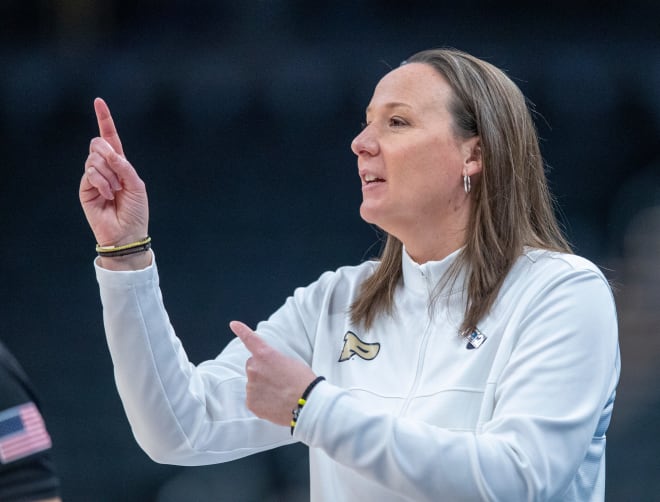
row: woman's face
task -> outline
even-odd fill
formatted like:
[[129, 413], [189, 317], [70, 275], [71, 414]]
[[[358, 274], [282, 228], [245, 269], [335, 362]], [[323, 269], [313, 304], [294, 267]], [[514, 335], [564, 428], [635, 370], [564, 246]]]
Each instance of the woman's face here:
[[358, 157], [359, 176], [362, 182], [363, 201], [359, 212], [365, 221], [376, 225], [404, 242], [411, 237], [430, 232], [438, 237], [445, 233], [454, 231], [458, 222], [461, 232], [467, 222], [467, 200], [463, 185], [463, 174], [474, 175], [481, 166], [473, 161], [473, 149], [478, 148], [478, 138], [463, 139], [454, 134], [452, 116], [447, 108], [453, 92], [444, 79], [429, 64], [411, 63], [393, 70], [378, 83], [366, 112], [366, 127], [352, 142], [352, 150]]

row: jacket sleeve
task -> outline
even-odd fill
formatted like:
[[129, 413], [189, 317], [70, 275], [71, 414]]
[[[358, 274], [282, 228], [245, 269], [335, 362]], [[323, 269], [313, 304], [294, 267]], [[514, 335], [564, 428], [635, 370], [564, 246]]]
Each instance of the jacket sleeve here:
[[[156, 462], [184, 465], [196, 465], [223, 462], [292, 442], [288, 429], [257, 418], [245, 407], [245, 362], [250, 355], [238, 340], [232, 340], [218, 357], [195, 366], [191, 363], [174, 331], [164, 307], [155, 264], [145, 270], [132, 272], [111, 272], [96, 266], [96, 273], [100, 288], [106, 336], [114, 367], [116, 384], [135, 438], [143, 450]], [[304, 341], [288, 344], [279, 339], [268, 341], [290, 355], [308, 361], [311, 357], [311, 346]]]
[[517, 340], [506, 364], [495, 383], [493, 416], [474, 431], [452, 431], [411, 419], [372, 411], [348, 392], [326, 382], [319, 384], [309, 398], [299, 417], [294, 436], [311, 447], [322, 449], [332, 459], [412, 500], [543, 500], [560, 499], [590, 451], [593, 439], [604, 432], [609, 421], [607, 409], [611, 406], [619, 370], [616, 314], [611, 292], [603, 277], [591, 270], [579, 270], [546, 285], [538, 295], [529, 301], [517, 331]]

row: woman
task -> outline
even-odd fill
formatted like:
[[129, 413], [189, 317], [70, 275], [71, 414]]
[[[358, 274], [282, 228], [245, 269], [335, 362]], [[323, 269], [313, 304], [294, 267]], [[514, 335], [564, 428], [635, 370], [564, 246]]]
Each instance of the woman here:
[[95, 103], [101, 136], [92, 140], [80, 189], [81, 203], [100, 247], [96, 267], [118, 388], [138, 442], [155, 461], [190, 465], [223, 462], [298, 440], [310, 446], [312, 500], [603, 500], [605, 443], [619, 371], [616, 313], [608, 282], [593, 264], [572, 254], [555, 222], [534, 127], [522, 93], [502, 72], [486, 62], [455, 50], [430, 50], [418, 53], [379, 81], [366, 112], [366, 127], [353, 141], [363, 193], [361, 218], [384, 229], [388, 238], [380, 259], [325, 273], [314, 283], [298, 290], [256, 332], [236, 320], [229, 325], [237, 336], [217, 358], [192, 366], [174, 333], [162, 303], [154, 259], [148, 240], [148, 207], [144, 185], [125, 156], [107, 106], [99, 99]]

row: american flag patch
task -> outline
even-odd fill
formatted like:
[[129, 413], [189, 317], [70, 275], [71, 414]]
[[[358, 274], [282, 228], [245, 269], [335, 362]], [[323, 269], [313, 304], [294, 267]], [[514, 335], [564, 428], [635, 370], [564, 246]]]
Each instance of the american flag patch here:
[[39, 410], [32, 401], [6, 410], [0, 413], [0, 463], [5, 464], [50, 448], [52, 443]]

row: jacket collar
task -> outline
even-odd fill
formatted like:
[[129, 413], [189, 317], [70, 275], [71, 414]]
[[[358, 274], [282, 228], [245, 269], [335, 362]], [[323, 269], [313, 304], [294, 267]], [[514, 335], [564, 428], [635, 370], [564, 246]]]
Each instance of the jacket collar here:
[[[439, 261], [430, 261], [420, 265], [411, 258], [404, 245], [402, 255], [402, 264], [403, 284], [406, 289], [410, 289], [419, 293], [429, 294], [433, 292], [443, 278], [445, 274], [458, 257], [462, 249], [460, 248]], [[460, 271], [454, 287], [451, 292], [457, 292], [463, 290], [464, 271]], [[448, 293], [446, 291], [443, 296]]]

